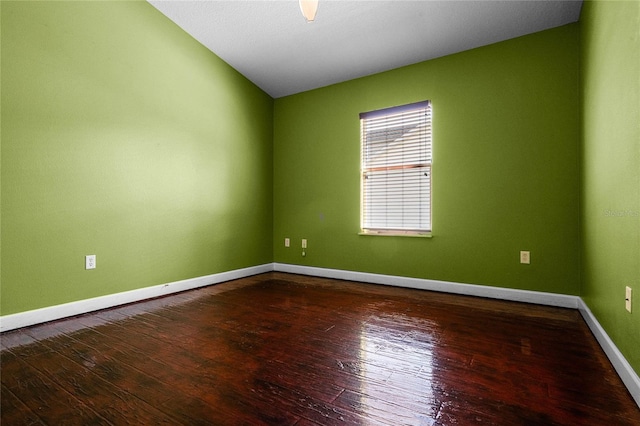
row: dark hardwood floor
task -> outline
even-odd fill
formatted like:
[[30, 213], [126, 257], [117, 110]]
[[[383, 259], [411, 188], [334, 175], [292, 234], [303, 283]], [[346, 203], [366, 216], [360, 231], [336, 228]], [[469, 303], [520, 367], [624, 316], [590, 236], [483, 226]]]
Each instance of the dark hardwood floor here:
[[270, 273], [101, 312], [5, 333], [1, 337], [1, 425], [70, 424], [299, 425], [640, 425], [640, 410], [624, 387], [577, 311], [477, 298], [276, 273]]

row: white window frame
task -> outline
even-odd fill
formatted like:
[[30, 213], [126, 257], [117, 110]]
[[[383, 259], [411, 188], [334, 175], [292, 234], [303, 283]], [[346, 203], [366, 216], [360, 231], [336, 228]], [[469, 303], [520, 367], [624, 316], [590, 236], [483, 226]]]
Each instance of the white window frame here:
[[432, 173], [432, 109], [430, 100], [406, 105], [367, 112], [360, 114], [361, 136], [361, 235], [372, 235], [432, 236], [432, 193], [431, 189]]

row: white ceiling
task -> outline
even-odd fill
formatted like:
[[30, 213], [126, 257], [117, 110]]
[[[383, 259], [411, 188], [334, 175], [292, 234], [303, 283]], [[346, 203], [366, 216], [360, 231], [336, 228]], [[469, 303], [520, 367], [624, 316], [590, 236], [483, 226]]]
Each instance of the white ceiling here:
[[209, 49], [274, 98], [293, 94], [443, 56], [578, 21], [583, 0], [423, 0], [417, 1], [391, 0], [320, 0], [315, 22], [307, 23], [301, 14], [297, 0], [147, 0], [155, 7]]

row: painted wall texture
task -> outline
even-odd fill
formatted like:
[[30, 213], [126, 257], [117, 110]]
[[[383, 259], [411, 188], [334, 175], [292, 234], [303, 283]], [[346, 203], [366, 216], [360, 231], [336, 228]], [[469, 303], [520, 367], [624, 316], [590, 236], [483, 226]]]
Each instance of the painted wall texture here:
[[[274, 255], [277, 262], [568, 294], [579, 294], [580, 227], [579, 222], [579, 153], [578, 26], [574, 24], [285, 98], [275, 100], [274, 165]], [[433, 105], [433, 238], [359, 236], [360, 194], [360, 164], [359, 113], [429, 99]], [[531, 265], [519, 264], [519, 250], [531, 251]], [[301, 257], [300, 238], [308, 238], [306, 257]], [[284, 248], [284, 237], [292, 238], [292, 248]]]
[[[272, 99], [197, 42], [146, 2], [2, 2], [2, 235], [1, 315], [272, 262]], [[97, 254], [97, 270], [84, 271], [84, 255]]]
[[[606, 331], [636, 371], [640, 374], [640, 1], [596, 2], [584, 3], [581, 18], [582, 61], [581, 66], [583, 109], [582, 190], [583, 262], [583, 282], [581, 295]], [[624, 309], [625, 286], [631, 286], [634, 292], [632, 314]]]

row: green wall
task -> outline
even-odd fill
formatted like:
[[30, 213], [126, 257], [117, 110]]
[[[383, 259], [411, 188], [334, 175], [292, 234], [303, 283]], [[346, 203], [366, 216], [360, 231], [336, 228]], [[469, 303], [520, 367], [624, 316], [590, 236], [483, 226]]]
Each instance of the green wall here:
[[[570, 294], [579, 294], [580, 227], [579, 222], [579, 155], [578, 24], [573, 24], [446, 57], [276, 100], [274, 116], [274, 253], [276, 262]], [[359, 236], [359, 113], [427, 99], [433, 102], [434, 151], [433, 176], [433, 238]], [[519, 263], [519, 250], [531, 250], [531, 265]], [[308, 238], [306, 257], [301, 257], [300, 238]], [[292, 238], [292, 247], [284, 248], [284, 237]]]
[[[581, 21], [582, 61], [581, 65], [583, 108], [583, 139], [582, 208], [584, 249], [582, 297], [615, 343], [636, 371], [640, 374], [640, 1], [586, 2], [583, 6]], [[624, 308], [625, 285], [634, 290], [632, 313], [628, 313]]]
[[[9, 314], [72, 301], [272, 262], [272, 172], [273, 100], [188, 35], [146, 2], [2, 2], [2, 100], [1, 315]], [[84, 271], [84, 255], [97, 254], [97, 270]]]

